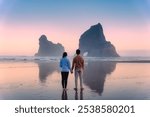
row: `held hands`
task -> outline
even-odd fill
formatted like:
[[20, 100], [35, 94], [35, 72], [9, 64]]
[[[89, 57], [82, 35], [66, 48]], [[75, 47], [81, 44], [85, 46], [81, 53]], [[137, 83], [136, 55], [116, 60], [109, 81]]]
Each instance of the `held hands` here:
[[71, 73], [73, 73], [73, 70], [70, 70]]

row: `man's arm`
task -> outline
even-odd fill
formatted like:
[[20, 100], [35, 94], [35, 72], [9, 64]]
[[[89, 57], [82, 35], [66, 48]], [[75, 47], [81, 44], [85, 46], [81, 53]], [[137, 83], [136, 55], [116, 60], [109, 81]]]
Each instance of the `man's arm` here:
[[83, 58], [82, 65], [83, 71], [84, 69], [84, 60]]
[[73, 72], [73, 70], [75, 66], [75, 59], [73, 59], [71, 71], [72, 74]]

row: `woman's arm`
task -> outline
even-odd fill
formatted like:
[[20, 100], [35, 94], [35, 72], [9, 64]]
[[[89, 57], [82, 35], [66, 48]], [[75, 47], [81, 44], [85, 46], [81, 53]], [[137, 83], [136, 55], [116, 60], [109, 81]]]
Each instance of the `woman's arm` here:
[[62, 66], [62, 60], [61, 58], [59, 65], [60, 69]]

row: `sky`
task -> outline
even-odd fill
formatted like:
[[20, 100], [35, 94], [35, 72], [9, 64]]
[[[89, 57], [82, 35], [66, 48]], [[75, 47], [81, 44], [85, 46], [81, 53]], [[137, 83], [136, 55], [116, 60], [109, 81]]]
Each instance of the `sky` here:
[[111, 42], [115, 46], [118, 53], [123, 56], [128, 56], [132, 55], [139, 56], [150, 56], [150, 0], [0, 0], [0, 55], [22, 55], [31, 56], [35, 54], [38, 50], [39, 46], [39, 39], [42, 34], [46, 35], [49, 41], [56, 43], [61, 43], [69, 54], [73, 54], [78, 47], [79, 43], [79, 39], [82, 34], [93, 25], [100, 23], [102, 24], [106, 40]]

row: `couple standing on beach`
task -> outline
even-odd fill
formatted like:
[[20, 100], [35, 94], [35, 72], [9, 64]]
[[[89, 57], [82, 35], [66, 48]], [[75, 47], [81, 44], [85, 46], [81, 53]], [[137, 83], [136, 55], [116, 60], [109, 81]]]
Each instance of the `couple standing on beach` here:
[[82, 76], [84, 68], [84, 60], [80, 55], [80, 51], [78, 48], [76, 51], [76, 55], [73, 59], [72, 66], [71, 68], [70, 65], [71, 67], [69, 59], [67, 57], [67, 52], [64, 52], [61, 60], [60, 61], [61, 74], [62, 78], [62, 86], [63, 90], [68, 90], [66, 89], [67, 87], [67, 83], [69, 72], [69, 70], [72, 74], [74, 69], [75, 82], [75, 86], [74, 90], [77, 91], [78, 89], [78, 76], [80, 80], [80, 89], [83, 90], [83, 88], [82, 84], [83, 80]]

